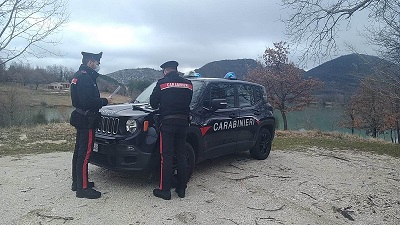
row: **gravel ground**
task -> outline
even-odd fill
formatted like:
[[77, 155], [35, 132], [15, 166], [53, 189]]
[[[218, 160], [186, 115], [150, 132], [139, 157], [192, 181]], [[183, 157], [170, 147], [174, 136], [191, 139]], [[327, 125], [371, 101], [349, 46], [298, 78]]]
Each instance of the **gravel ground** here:
[[186, 199], [179, 199], [175, 192], [169, 202], [152, 196], [152, 189], [157, 187], [158, 182], [146, 179], [142, 176], [123, 174], [110, 171], [91, 165], [89, 173], [90, 180], [95, 181], [95, 187], [103, 193], [102, 198], [94, 200], [76, 198], [70, 187], [70, 173], [72, 153], [64, 152], [14, 157], [0, 157], [0, 183], [1, 211], [0, 224], [124, 224], [128, 225], [155, 224], [322, 224], [400, 224], [400, 159], [391, 157], [350, 151], [328, 151], [321, 149], [311, 148], [305, 151], [273, 151], [268, 159], [263, 161], [252, 160], [247, 153], [237, 154], [211, 160], [198, 164], [188, 187]]

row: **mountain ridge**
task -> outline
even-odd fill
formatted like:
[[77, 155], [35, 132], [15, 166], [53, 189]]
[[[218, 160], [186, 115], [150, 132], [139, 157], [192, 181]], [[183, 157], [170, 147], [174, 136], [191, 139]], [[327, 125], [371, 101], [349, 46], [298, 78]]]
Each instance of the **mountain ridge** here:
[[[355, 92], [361, 80], [365, 77], [370, 75], [377, 74], [377, 70], [383, 67], [390, 65], [391, 63], [376, 56], [360, 54], [349, 54], [347, 55], [343, 55], [324, 63], [309, 70], [304, 73], [304, 78], [317, 78], [324, 82], [325, 84], [323, 88], [316, 92], [316, 94], [329, 95], [350, 95]], [[253, 59], [235, 59], [233, 60], [222, 60], [210, 62], [199, 68], [193, 71], [197, 73], [200, 73], [202, 77], [210, 77], [223, 78], [227, 72], [234, 72], [239, 79], [245, 79], [249, 70], [256, 68], [257, 64], [257, 61]], [[130, 80], [146, 80], [152, 82], [157, 80], [163, 77], [162, 71], [149, 68], [137, 68], [135, 69], [123, 69], [106, 75], [114, 79], [123, 84], [128, 84]]]
[[305, 72], [304, 77], [309, 78], [317, 78], [325, 83], [323, 88], [317, 92], [318, 94], [335, 95], [351, 95], [357, 90], [358, 86], [362, 79], [368, 76], [378, 76], [383, 68], [393, 67], [393, 64], [376, 56], [361, 54], [349, 54], [347, 55], [343, 55], [329, 61], [328, 61]]
[[150, 68], [138, 68], [134, 69], [125, 69], [119, 70], [105, 75], [112, 78], [116, 80], [120, 83], [125, 85], [129, 83], [132, 80], [150, 81], [152, 82], [157, 80], [163, 77], [162, 71], [161, 70], [157, 70]]

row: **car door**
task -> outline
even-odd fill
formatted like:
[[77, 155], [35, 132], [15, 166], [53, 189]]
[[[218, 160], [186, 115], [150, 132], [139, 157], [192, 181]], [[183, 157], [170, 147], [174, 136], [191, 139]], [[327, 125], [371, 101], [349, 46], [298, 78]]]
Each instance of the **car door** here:
[[254, 144], [256, 140], [259, 127], [258, 126], [261, 113], [261, 109], [258, 105], [262, 103], [262, 95], [258, 94], [257, 88], [258, 86], [243, 83], [237, 85], [238, 99], [238, 103], [240, 111], [238, 122], [239, 125], [238, 128], [237, 151], [242, 151], [249, 150]]
[[[218, 83], [210, 83], [203, 100], [203, 109], [204, 107], [203, 119], [204, 123], [201, 129], [204, 141], [204, 151], [206, 159], [226, 154], [235, 152], [236, 148], [237, 130], [232, 127], [232, 120], [239, 116], [239, 109], [235, 103], [236, 101], [235, 92], [236, 92], [234, 83], [225, 82], [227, 83], [220, 82]], [[226, 108], [212, 109], [211, 102], [215, 99], [226, 99]]]

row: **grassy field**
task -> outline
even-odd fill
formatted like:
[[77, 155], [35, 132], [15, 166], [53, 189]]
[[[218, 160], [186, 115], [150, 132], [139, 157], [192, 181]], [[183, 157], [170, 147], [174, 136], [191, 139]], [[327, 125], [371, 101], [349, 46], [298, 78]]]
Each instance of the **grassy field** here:
[[[37, 90], [34, 86], [23, 86], [18, 84], [14, 85], [8, 84], [0, 84], [0, 99], [4, 99], [6, 101], [14, 94], [19, 102], [24, 105], [33, 106], [39, 106], [44, 105], [49, 107], [62, 106], [71, 106], [70, 94], [69, 90], [63, 90], [59, 91], [48, 89], [41, 85]], [[113, 96], [114, 103], [124, 103], [130, 101], [130, 97], [118, 95]], [[110, 93], [103, 92], [101, 95], [103, 97], [107, 97]]]
[[[74, 147], [75, 133], [75, 129], [67, 123], [53, 123], [55, 124], [42, 125], [27, 127], [16, 127], [0, 129], [0, 156], [34, 154], [61, 151], [72, 151]], [[390, 143], [377, 139], [364, 139], [359, 137], [346, 134], [336, 133], [324, 133], [316, 131], [304, 132], [277, 131], [275, 139], [273, 142], [273, 150], [293, 150], [300, 151], [305, 150], [310, 147], [316, 147], [331, 150], [351, 150], [369, 152], [377, 154], [386, 154], [395, 157], [400, 157], [400, 145]]]
[[74, 147], [75, 133], [75, 128], [66, 123], [54, 123], [54, 124], [31, 126], [27, 127], [18, 127], [4, 128], [0, 129], [0, 156], [11, 155], [19, 155], [43, 153], [62, 151], [72, 151]]
[[[57, 151], [73, 151], [75, 129], [66, 123], [57, 123], [55, 124], [41, 125], [29, 127], [16, 127], [0, 129], [0, 156], [43, 153]], [[396, 157], [400, 157], [400, 145], [386, 142], [379, 139], [365, 138], [334, 132], [326, 133], [315, 131], [303, 132], [277, 131], [275, 139], [273, 143], [273, 150], [299, 150], [306, 149], [310, 147], [317, 147], [335, 150], [347, 150], [364, 151], [379, 154], [385, 154]], [[9, 85], [0, 84], [0, 100], [5, 99], [13, 93], [20, 99], [22, 104], [26, 104], [31, 106], [44, 105], [49, 107], [60, 106], [71, 106], [70, 95], [69, 91], [57, 91], [51, 90], [41, 87], [37, 90], [33, 86]], [[130, 97], [115, 95], [114, 99], [114, 103], [121, 103], [130, 101]], [[100, 93], [104, 97], [110, 93]]]
[[316, 147], [334, 150], [350, 150], [368, 152], [376, 154], [384, 154], [399, 158], [400, 158], [400, 144], [394, 144], [380, 139], [368, 138], [364, 138], [354, 135], [346, 134], [335, 132], [330, 132], [310, 131], [304, 132], [282, 131], [277, 131], [275, 140], [273, 143], [273, 149], [278, 150], [289, 149], [293, 150], [294, 149], [299, 150], [311, 147]]
[[[59, 151], [71, 151], [73, 147], [75, 135], [75, 129], [67, 123], [59, 123], [57, 124], [53, 124], [23, 127], [0, 128], [0, 156], [9, 155], [32, 154]], [[13, 101], [19, 107], [24, 110], [28, 106], [43, 106], [51, 108], [64, 106], [71, 107], [70, 90], [54, 91], [41, 86], [36, 90], [36, 86], [23, 86], [19, 84], [0, 84], [0, 102], [9, 105], [9, 102]], [[129, 97], [118, 95], [113, 95], [113, 103], [122, 103], [131, 101]], [[102, 98], [107, 96], [111, 93], [101, 93]]]

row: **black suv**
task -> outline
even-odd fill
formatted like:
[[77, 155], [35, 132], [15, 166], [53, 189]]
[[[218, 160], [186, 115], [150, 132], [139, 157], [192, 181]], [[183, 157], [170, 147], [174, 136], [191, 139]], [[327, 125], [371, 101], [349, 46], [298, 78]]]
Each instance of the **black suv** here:
[[[213, 78], [189, 78], [193, 85], [193, 96], [191, 104], [191, 120], [186, 139], [187, 158], [189, 175], [191, 175], [196, 163], [208, 159], [232, 153], [249, 150], [252, 157], [256, 159], [266, 159], [271, 151], [271, 146], [275, 131], [275, 121], [271, 105], [267, 101], [264, 86], [244, 81]], [[102, 117], [100, 128], [96, 130], [94, 150], [91, 155], [90, 162], [95, 165], [118, 171], [152, 171], [160, 165], [158, 118], [157, 110], [152, 109], [149, 103], [149, 97], [156, 83], [154, 82], [138, 96], [133, 103], [105, 106], [100, 110]]]

